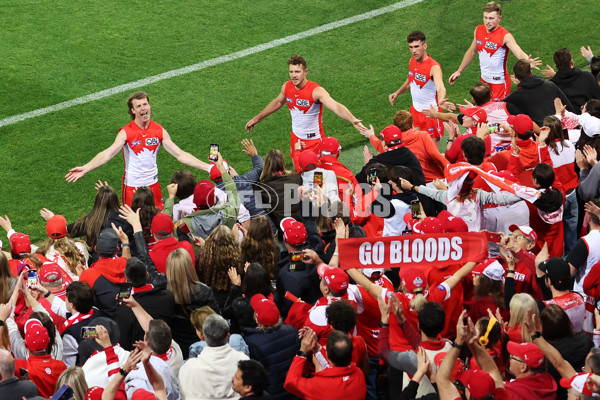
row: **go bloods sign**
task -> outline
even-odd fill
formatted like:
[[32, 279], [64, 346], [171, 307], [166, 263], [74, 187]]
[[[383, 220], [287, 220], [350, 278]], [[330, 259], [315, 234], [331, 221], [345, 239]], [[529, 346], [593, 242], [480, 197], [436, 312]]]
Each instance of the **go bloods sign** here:
[[482, 262], [487, 256], [487, 237], [485, 233], [462, 233], [456, 234], [410, 235], [376, 238], [366, 238], [344, 239], [339, 241], [339, 253], [340, 265], [343, 269], [356, 268], [392, 268], [407, 264], [414, 266], [444, 266], [450, 264], [464, 264], [468, 262]]

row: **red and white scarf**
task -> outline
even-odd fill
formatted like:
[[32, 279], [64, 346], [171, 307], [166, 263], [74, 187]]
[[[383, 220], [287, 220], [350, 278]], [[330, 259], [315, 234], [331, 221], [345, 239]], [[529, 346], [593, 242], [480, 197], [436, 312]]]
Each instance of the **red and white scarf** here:
[[72, 316], [64, 322], [62, 329], [60, 329], [60, 335], [70, 327], [80, 322], [88, 319], [91, 318], [94, 312], [93, 307], [87, 314], [77, 313]]

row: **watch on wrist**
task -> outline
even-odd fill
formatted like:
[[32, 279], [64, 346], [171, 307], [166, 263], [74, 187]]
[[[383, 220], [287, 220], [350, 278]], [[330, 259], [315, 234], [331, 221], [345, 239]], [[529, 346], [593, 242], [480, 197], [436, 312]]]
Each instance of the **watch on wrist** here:
[[120, 374], [125, 377], [128, 375], [128, 372], [126, 371], [122, 368], [120, 368], [119, 371]]
[[389, 327], [389, 323], [385, 323], [380, 321], [379, 326], [382, 327]]
[[296, 353], [296, 356], [301, 356], [299, 357], [307, 358], [307, 354], [300, 350]]
[[536, 339], [540, 338], [542, 336], [540, 332], [541, 331], [536, 331], [531, 337], [532, 342]]
[[47, 291], [49, 292], [45, 293], [43, 297], [46, 298], [48, 298], [52, 293], [51, 291]]
[[5, 326], [5, 322], [2, 320], [0, 320], [0, 327]]
[[452, 345], [452, 347], [456, 348], [462, 351], [465, 347], [465, 344], [458, 344], [457, 342], [453, 342]]

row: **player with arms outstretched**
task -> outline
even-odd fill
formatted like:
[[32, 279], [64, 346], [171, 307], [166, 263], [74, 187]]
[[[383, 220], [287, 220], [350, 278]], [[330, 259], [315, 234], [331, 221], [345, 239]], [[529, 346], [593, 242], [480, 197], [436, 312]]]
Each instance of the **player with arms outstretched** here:
[[483, 7], [483, 24], [476, 27], [473, 41], [464, 56], [458, 70], [450, 76], [449, 81], [451, 86], [473, 60], [476, 54], [479, 54], [479, 58], [481, 73], [481, 81], [487, 83], [492, 91], [492, 102], [502, 101], [511, 92], [511, 81], [509, 73], [506, 67], [509, 49], [518, 59], [528, 60], [533, 68], [540, 69], [536, 67], [542, 63], [538, 58], [531, 58], [520, 48], [512, 34], [499, 25], [502, 18], [502, 11], [500, 5], [495, 2], [489, 2]]
[[147, 186], [152, 190], [157, 207], [163, 208], [163, 202], [161, 190], [158, 180], [158, 170], [156, 160], [157, 154], [161, 144], [172, 155], [180, 162], [187, 165], [201, 170], [208, 171], [209, 164], [180, 149], [172, 140], [167, 131], [159, 124], [151, 120], [151, 109], [148, 95], [143, 92], [135, 92], [127, 98], [128, 111], [132, 119], [130, 123], [120, 129], [113, 144], [99, 153], [85, 165], [72, 168], [65, 177], [68, 182], [75, 182], [89, 172], [103, 165], [112, 159], [119, 151], [123, 151], [125, 169], [122, 190], [122, 203], [131, 206], [134, 192], [138, 187]]
[[412, 57], [409, 63], [409, 68], [408, 77], [401, 87], [396, 91], [389, 95], [390, 104], [393, 106], [397, 97], [402, 94], [410, 88], [412, 99], [412, 103], [410, 112], [413, 117], [413, 123], [414, 129], [428, 132], [436, 144], [439, 145], [440, 139], [444, 134], [443, 124], [440, 120], [427, 117], [422, 110], [431, 108], [434, 104], [440, 113], [441, 111], [437, 103], [446, 97], [446, 91], [443, 80], [442, 70], [440, 64], [427, 54], [427, 48], [426, 37], [424, 33], [420, 31], [413, 31], [408, 35], [407, 40]]
[[301, 141], [303, 149], [310, 149], [319, 155], [321, 139], [323, 135], [322, 117], [323, 105], [343, 119], [351, 123], [360, 131], [366, 130], [362, 123], [342, 104], [334, 100], [325, 89], [316, 83], [308, 80], [306, 76], [308, 72], [305, 58], [298, 55], [294, 55], [288, 60], [290, 80], [282, 85], [280, 94], [274, 99], [257, 115], [246, 124], [245, 129], [249, 131], [264, 118], [280, 109], [286, 102], [289, 107], [292, 119], [292, 128], [290, 144], [290, 153], [296, 152], [295, 144]]

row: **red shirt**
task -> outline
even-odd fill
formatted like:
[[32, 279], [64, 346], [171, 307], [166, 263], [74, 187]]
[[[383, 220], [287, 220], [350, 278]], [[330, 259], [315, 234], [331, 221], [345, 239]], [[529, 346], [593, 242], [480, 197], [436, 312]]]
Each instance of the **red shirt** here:
[[67, 367], [64, 362], [53, 359], [50, 354], [41, 356], [30, 355], [28, 360], [15, 359], [15, 374], [19, 377], [19, 368], [23, 368], [27, 370], [31, 381], [35, 383], [41, 397], [49, 398], [53, 396], [55, 392], [55, 387], [59, 376]]
[[[449, 298], [445, 301], [441, 303], [446, 315], [444, 330], [441, 332], [441, 336], [445, 338], [452, 338], [456, 336], [456, 326], [461, 313], [463, 309], [463, 305], [464, 291], [462, 282], [459, 282], [457, 286], [452, 290]], [[431, 287], [436, 287], [449, 278], [463, 266], [455, 264], [447, 266], [444, 268], [431, 268], [427, 277], [427, 281]]]
[[169, 255], [174, 249], [182, 248], [186, 250], [190, 255], [192, 259], [192, 262], [195, 266], [195, 256], [192, 244], [186, 241], [179, 241], [173, 236], [159, 241], [154, 244], [149, 252], [150, 256], [156, 267], [159, 273], [166, 273], [166, 262]]

